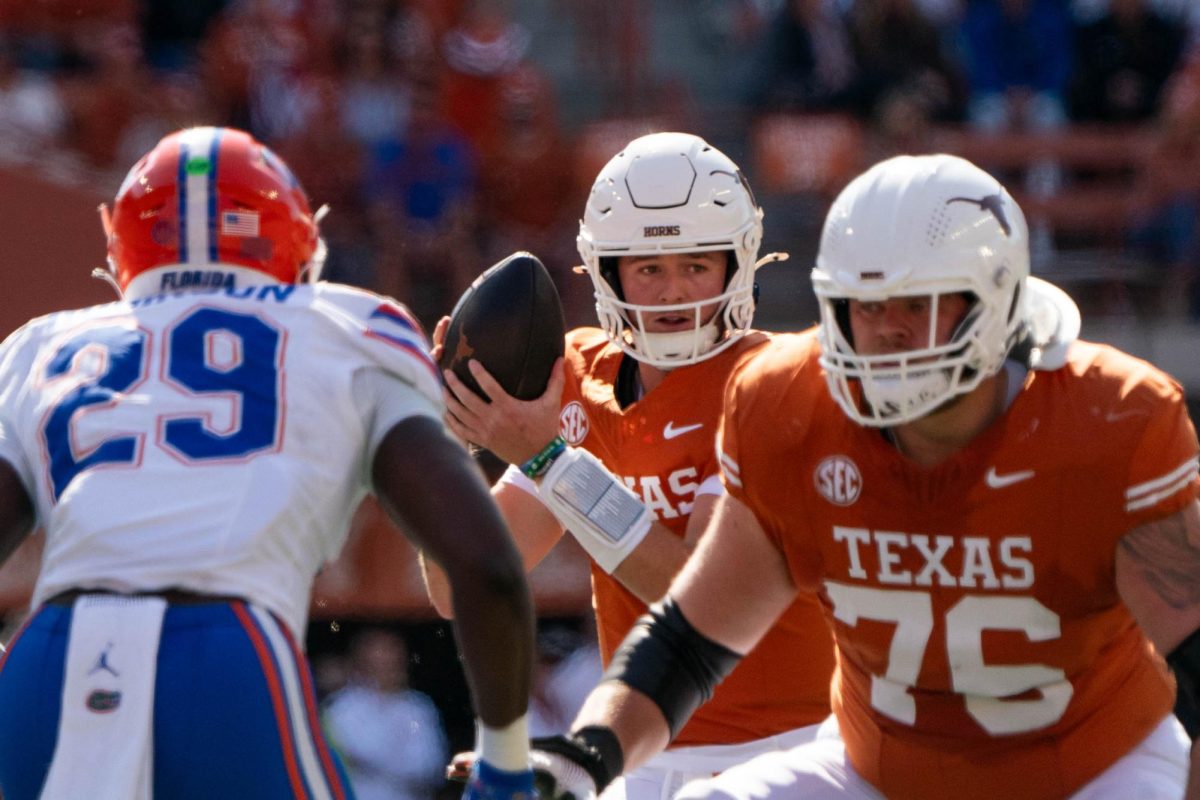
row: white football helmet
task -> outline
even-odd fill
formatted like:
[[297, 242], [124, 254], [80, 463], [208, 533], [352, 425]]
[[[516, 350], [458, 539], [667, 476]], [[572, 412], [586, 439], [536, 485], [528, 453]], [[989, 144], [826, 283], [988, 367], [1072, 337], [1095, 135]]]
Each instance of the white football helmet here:
[[[820, 307], [821, 361], [831, 393], [848, 416], [866, 426], [887, 427], [920, 418], [999, 371], [1013, 346], [1025, 334], [1029, 272], [1028, 231], [1024, 215], [1009, 193], [989, 174], [964, 159], [948, 155], [899, 156], [877, 164], [851, 182], [836, 199], [827, 215], [812, 280]], [[971, 304], [947, 342], [939, 345], [933, 337], [933, 322], [925, 346], [897, 353], [862, 355], [856, 353], [848, 317], [849, 300], [880, 301], [895, 297], [930, 296], [932, 320], [936, 320], [937, 298], [953, 294], [966, 294]], [[861, 385], [861, 401], [852, 386]]]
[[[590, 193], [577, 239], [578, 249], [593, 284], [599, 322], [611, 342], [641, 362], [666, 369], [699, 362], [724, 350], [749, 329], [754, 311], [754, 274], [762, 233], [762, 213], [740, 169], [731, 159], [696, 135], [680, 133], [656, 133], [634, 139], [602, 168]], [[616, 256], [715, 251], [732, 251], [724, 293], [700, 302], [654, 307], [626, 302], [617, 277]], [[669, 333], [644, 333], [642, 316], [680, 310], [697, 320], [692, 330]], [[717, 303], [718, 311], [706, 325], [700, 317], [700, 309]]]

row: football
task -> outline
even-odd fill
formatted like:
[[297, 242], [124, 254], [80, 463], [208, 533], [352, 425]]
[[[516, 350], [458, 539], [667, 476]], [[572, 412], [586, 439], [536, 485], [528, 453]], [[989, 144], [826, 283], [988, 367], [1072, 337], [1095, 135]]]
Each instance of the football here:
[[522, 251], [512, 254], [483, 272], [464, 293], [453, 309], [445, 335], [440, 362], [441, 369], [450, 369], [476, 394], [488, 399], [468, 369], [468, 359], [476, 359], [510, 395], [523, 400], [534, 399], [544, 393], [554, 363], [564, 352], [565, 323], [559, 295], [551, 277], [540, 260], [530, 253]]

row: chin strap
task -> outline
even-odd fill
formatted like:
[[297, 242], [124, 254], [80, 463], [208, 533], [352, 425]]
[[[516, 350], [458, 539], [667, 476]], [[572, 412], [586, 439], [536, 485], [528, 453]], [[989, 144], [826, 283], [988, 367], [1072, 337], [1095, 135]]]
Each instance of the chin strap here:
[[[113, 288], [119, 299], [123, 299], [124, 294], [114, 275], [115, 271], [110, 256], [108, 266], [94, 268], [91, 273], [92, 278], [104, 280]], [[102, 226], [107, 242], [111, 243], [113, 235], [113, 230], [111, 213], [106, 203], [101, 203], [97, 209], [101, 219]]]
[[97, 267], [92, 270], [91, 275], [92, 278], [103, 280], [113, 288], [119, 298], [123, 298], [123, 293], [115, 278], [110, 270], [102, 267]]
[[639, 352], [654, 360], [663, 360], [680, 357], [696, 357], [703, 356], [717, 344], [720, 338], [720, 329], [714, 316], [714, 320], [698, 328], [668, 333], [652, 333], [642, 332], [631, 328], [627, 331]]
[[319, 234], [319, 225], [331, 210], [329, 204], [323, 204], [313, 213], [313, 224], [318, 228], [317, 245], [307, 264], [301, 267], [297, 279], [297, 283], [315, 283], [319, 281], [323, 272], [328, 253], [328, 248], [323, 238]]
[[763, 256], [756, 261], [754, 265], [755, 271], [771, 263], [786, 261], [790, 259], [790, 255], [785, 252], [772, 252]]

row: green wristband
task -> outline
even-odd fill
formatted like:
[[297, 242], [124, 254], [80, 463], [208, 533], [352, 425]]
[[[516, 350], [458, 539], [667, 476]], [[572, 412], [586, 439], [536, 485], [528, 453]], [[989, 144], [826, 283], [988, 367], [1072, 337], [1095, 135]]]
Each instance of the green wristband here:
[[566, 442], [557, 434], [541, 451], [522, 464], [519, 468], [522, 473], [532, 479], [539, 477], [549, 469], [551, 465], [566, 449]]

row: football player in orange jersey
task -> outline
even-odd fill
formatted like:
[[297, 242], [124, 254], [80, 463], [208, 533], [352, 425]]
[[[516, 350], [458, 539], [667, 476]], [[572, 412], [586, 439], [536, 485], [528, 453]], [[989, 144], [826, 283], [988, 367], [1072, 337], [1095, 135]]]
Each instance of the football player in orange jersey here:
[[676, 798], [1048, 799], [1200, 798], [1188, 737], [1171, 713], [1177, 684], [1185, 704], [1194, 707], [1200, 672], [1200, 514], [1197, 439], [1177, 383], [1154, 367], [1105, 345], [1078, 341], [1079, 313], [1065, 293], [1029, 275], [1027, 227], [1018, 205], [990, 175], [958, 157], [940, 155], [889, 159], [868, 170], [843, 190], [827, 216], [813, 280], [822, 311], [818, 329], [777, 337], [737, 367], [727, 386], [718, 451], [727, 492], [693, 557], [616, 654], [606, 679], [588, 698], [569, 735], [541, 744], [533, 757], [558, 784], [542, 796], [583, 795], [656, 752], [799, 591], [816, 590], [833, 628], [839, 660], [833, 690], [834, 734], [782, 754], [769, 754], [684, 788]]
[[[725, 381], [737, 364], [768, 341], [767, 334], [751, 330], [762, 213], [739, 169], [728, 157], [695, 135], [660, 132], [634, 140], [599, 172], [584, 213], [577, 244], [594, 285], [600, 329], [585, 327], [568, 332], [564, 369], [558, 366], [543, 397], [526, 403], [513, 399], [474, 361], [471, 369], [492, 403], [479, 399], [448, 371], [448, 425], [465, 439], [488, 448], [514, 465], [493, 490], [530, 570], [569, 529], [592, 558], [593, 594], [602, 655], [606, 663], [647, 605], [660, 598], [694, 546], [722, 490], [714, 445]], [[762, 643], [687, 726], [672, 731], [674, 748], [612, 788], [605, 797], [658, 800], [695, 775], [710, 775], [760, 753], [781, 750], [811, 739], [827, 715], [834, 652], [828, 629], [811, 594], [792, 602]], [[436, 607], [448, 614], [448, 598], [435, 573], [427, 574]]]

